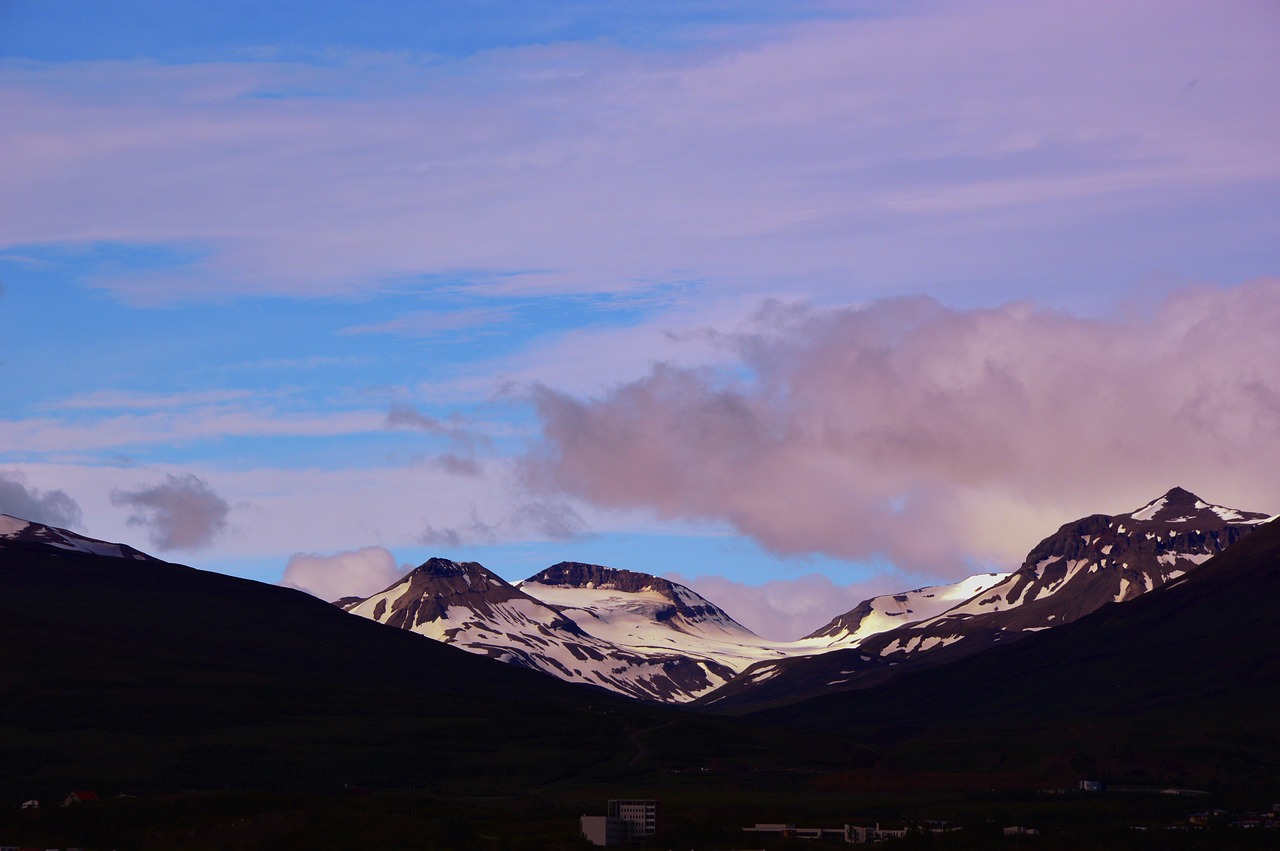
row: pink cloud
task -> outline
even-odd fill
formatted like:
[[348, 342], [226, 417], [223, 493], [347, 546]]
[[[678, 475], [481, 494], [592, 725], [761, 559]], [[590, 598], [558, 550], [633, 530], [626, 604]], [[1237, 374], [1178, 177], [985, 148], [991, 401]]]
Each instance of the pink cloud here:
[[[632, 52], [606, 44], [559, 44], [482, 53], [465, 59], [317, 65], [263, 62], [168, 66], [139, 62], [12, 65], [0, 89], [0, 146], [7, 154], [0, 192], [25, 203], [0, 210], [0, 245], [118, 241], [196, 247], [205, 253], [182, 268], [104, 276], [98, 284], [141, 303], [231, 293], [340, 294], [423, 273], [451, 274], [485, 291], [617, 291], [688, 279], [757, 288], [783, 280], [815, 292], [862, 280], [881, 291], [912, 291], [940, 280], [970, 280], [996, 263], [1026, 271], [1042, 256], [1044, 240], [1070, 260], [1071, 230], [1104, 220], [1124, 229], [1145, 213], [1197, 208], [1204, 193], [1242, 191], [1279, 178], [1273, 14], [1267, 4], [1080, 3], [1048, 9], [1037, 4], [998, 2], [914, 8], [901, 15], [785, 27], [741, 46], [725, 41], [683, 53]], [[1135, 250], [1131, 242], [1094, 245], [1117, 263]], [[412, 331], [413, 320], [381, 329]]]
[[1148, 313], [1103, 322], [1018, 304], [958, 311], [927, 298], [880, 301], [861, 308], [821, 309], [769, 302], [760, 309], [757, 332], [733, 337], [740, 360], [730, 372], [657, 365], [647, 375], [591, 400], [543, 389], [537, 399], [545, 434], [527, 469], [531, 484], [611, 508], [643, 508], [669, 519], [725, 521], [779, 554], [819, 552], [854, 560], [884, 555], [903, 569], [957, 577], [979, 565], [1015, 566], [1030, 547], [1062, 523], [1087, 513], [1128, 511], [1178, 483], [1209, 499], [1253, 510], [1280, 510], [1280, 486], [1270, 474], [1280, 437], [1280, 280], [1261, 280], [1229, 289], [1190, 287], [1170, 296]]
[[718, 606], [760, 636], [772, 640], [785, 641], [798, 639], [822, 627], [832, 619], [853, 609], [862, 601], [881, 594], [905, 590], [893, 584], [892, 577], [881, 577], [876, 580], [848, 585], [839, 585], [826, 576], [814, 573], [791, 579], [769, 581], [759, 585], [749, 585], [724, 576], [710, 575], [688, 578], [676, 573], [667, 573], [666, 577], [689, 587]]
[[385, 548], [374, 546], [327, 556], [308, 553], [297, 553], [290, 558], [283, 574], [282, 585], [300, 589], [327, 601], [335, 601], [346, 596], [366, 596], [379, 592], [399, 580], [408, 567], [398, 567], [392, 554]]
[[[96, 417], [82, 421], [42, 418], [0, 421], [0, 439], [11, 451], [64, 452], [115, 448], [141, 444], [177, 444], [231, 436], [329, 436], [377, 432], [387, 429], [387, 413], [373, 410], [342, 411], [335, 413], [283, 412], [261, 407], [247, 407], [239, 405], [195, 406], [184, 410], [179, 403], [170, 410], [159, 410], [170, 406], [168, 401], [133, 405], [143, 412]], [[108, 410], [118, 406], [102, 404], [97, 409]], [[87, 404], [76, 404], [66, 406], [90, 408]]]

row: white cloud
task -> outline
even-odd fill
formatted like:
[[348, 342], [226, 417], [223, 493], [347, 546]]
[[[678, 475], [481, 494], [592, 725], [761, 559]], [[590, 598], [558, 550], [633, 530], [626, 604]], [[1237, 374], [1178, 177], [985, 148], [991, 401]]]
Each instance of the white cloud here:
[[725, 576], [709, 575], [687, 578], [677, 573], [667, 573], [666, 577], [689, 587], [718, 606], [739, 622], [764, 638], [783, 641], [799, 639], [827, 624], [830, 620], [851, 610], [870, 597], [905, 590], [895, 585], [892, 575], [849, 585], [839, 585], [826, 576], [814, 573], [790, 579], [773, 580], [756, 585], [746, 584]]
[[369, 596], [382, 590], [399, 580], [407, 568], [398, 566], [390, 551], [380, 546], [371, 546], [352, 551], [344, 551], [328, 556], [311, 553], [297, 553], [290, 558], [283, 574], [282, 585], [300, 589], [327, 601], [334, 601], [347, 596]]

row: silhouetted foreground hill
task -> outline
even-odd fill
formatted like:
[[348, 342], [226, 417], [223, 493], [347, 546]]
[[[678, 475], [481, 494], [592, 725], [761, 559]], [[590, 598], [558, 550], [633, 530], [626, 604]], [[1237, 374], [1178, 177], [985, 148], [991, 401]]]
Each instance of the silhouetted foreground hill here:
[[203, 788], [329, 787], [353, 784], [452, 790], [474, 785], [528, 785], [609, 765], [634, 754], [628, 728], [653, 723], [646, 708], [492, 661], [350, 615], [300, 592], [148, 559], [117, 558], [10, 540], [0, 547], [0, 761], [0, 791], [23, 795], [62, 792], [71, 787], [116, 790]]
[[1280, 780], [1280, 624], [1275, 611], [1280, 593], [1280, 521], [1272, 521], [1182, 579], [1129, 602], [1109, 605], [1078, 621], [960, 661], [904, 674], [876, 688], [827, 696], [754, 715], [758, 720], [852, 734], [885, 750], [880, 767], [1024, 771], [1178, 782], [1241, 784], [1256, 781], [1274, 785]]
[[523, 791], [566, 779], [589, 781], [637, 774], [658, 765], [696, 767], [729, 754], [757, 764], [868, 761], [861, 750], [772, 732], [762, 738], [748, 724], [644, 704], [458, 650], [430, 639], [360, 618], [298, 591], [166, 563], [134, 550], [32, 525], [0, 538], [0, 792], [14, 800], [65, 795], [69, 788], [93, 788], [104, 794], [202, 789], [333, 789], [348, 786], [409, 788], [449, 796]]

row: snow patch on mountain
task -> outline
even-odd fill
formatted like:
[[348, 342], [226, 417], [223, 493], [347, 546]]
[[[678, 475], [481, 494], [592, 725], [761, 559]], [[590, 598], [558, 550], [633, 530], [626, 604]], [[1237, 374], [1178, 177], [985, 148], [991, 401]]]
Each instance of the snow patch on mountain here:
[[1108, 603], [1128, 601], [1187, 574], [1266, 521], [1266, 515], [1213, 505], [1178, 487], [1134, 511], [1114, 516], [1094, 515], [1065, 525], [1031, 551], [1022, 567], [990, 588], [936, 616], [888, 634], [878, 651], [883, 655], [913, 654], [949, 646], [953, 641], [926, 644], [927, 637], [971, 637], [983, 642], [999, 639], [999, 634], [1033, 631], [1070, 622]]
[[853, 646], [871, 636], [934, 617], [996, 585], [1009, 575], [1004, 573], [979, 573], [950, 584], [923, 587], [902, 593], [878, 596], [862, 602], [855, 609], [834, 619], [796, 644], [821, 644], [828, 648]]
[[0, 515], [0, 537], [10, 537], [17, 534], [30, 525], [28, 521], [23, 520], [7, 515]]
[[45, 546], [57, 549], [116, 558], [128, 558], [138, 560], [147, 560], [151, 557], [127, 545], [93, 539], [66, 530], [28, 521], [8, 515], [0, 515], [0, 538], [10, 542]]

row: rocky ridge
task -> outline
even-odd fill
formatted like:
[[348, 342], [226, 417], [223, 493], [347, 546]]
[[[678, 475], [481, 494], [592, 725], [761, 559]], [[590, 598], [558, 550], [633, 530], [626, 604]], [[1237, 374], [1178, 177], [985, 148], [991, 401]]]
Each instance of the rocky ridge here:
[[935, 664], [975, 654], [1024, 635], [1068, 624], [1108, 604], [1129, 601], [1183, 577], [1272, 518], [1268, 514], [1216, 506], [1177, 486], [1139, 509], [1119, 515], [1091, 515], [1066, 524], [1031, 550], [1019, 569], [964, 601], [936, 615], [866, 637], [851, 649], [841, 648], [818, 657], [761, 663], [744, 671], [738, 679], [702, 699], [700, 704], [720, 708], [761, 704], [874, 685], [901, 670]]

